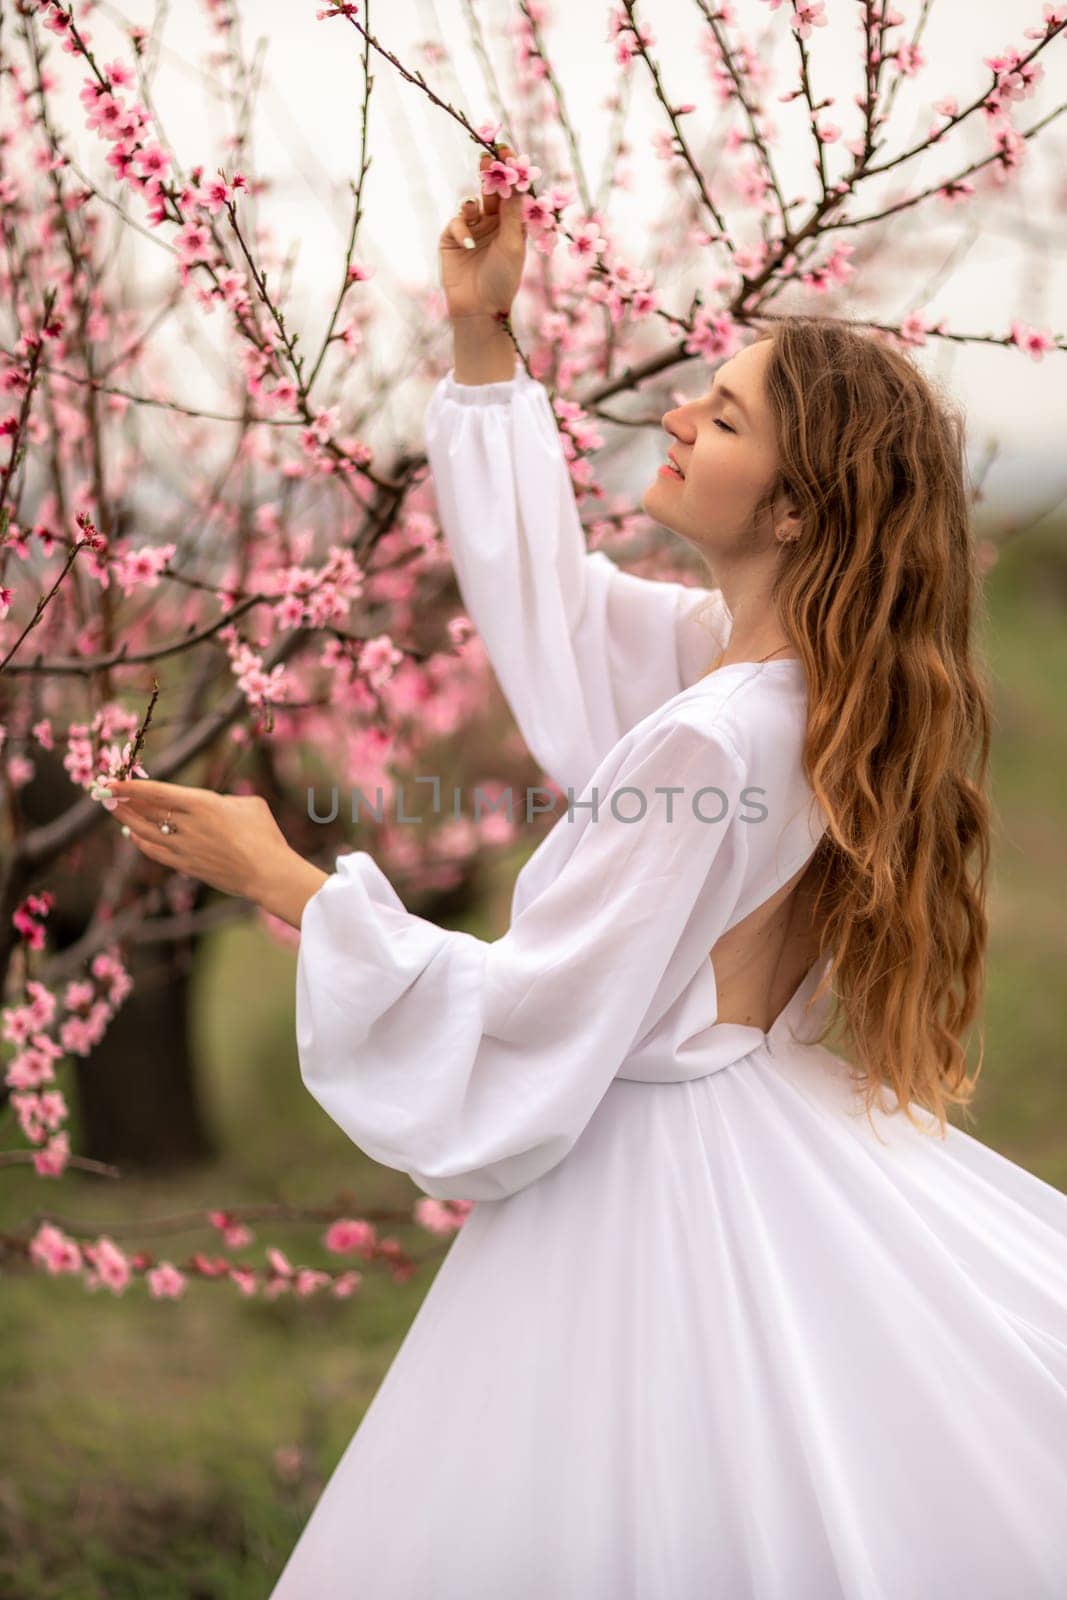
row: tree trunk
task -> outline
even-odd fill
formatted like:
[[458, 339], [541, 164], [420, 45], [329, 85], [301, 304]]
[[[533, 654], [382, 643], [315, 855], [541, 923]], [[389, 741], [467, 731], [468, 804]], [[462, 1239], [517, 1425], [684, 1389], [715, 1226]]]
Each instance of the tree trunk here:
[[168, 945], [132, 945], [127, 952], [133, 988], [110, 1023], [102, 1041], [87, 1057], [75, 1057], [81, 1144], [79, 1154], [118, 1165], [127, 1173], [172, 1171], [215, 1159], [219, 1146], [204, 1117], [190, 1041], [191, 964], [178, 959], [181, 952]]
[[[203, 1112], [191, 1048], [189, 1008], [193, 959], [199, 940], [179, 944], [127, 944], [125, 954], [134, 987], [109, 1023], [100, 1044], [86, 1057], [72, 1056], [77, 1094], [77, 1128], [79, 1147], [71, 1153], [120, 1165], [127, 1171], [157, 1172], [191, 1166], [214, 1158], [218, 1147]], [[112, 848], [103, 829], [116, 826], [110, 820], [46, 870], [45, 881], [56, 901], [48, 920], [49, 945], [54, 952], [65, 950], [84, 935], [95, 909]], [[36, 775], [18, 794], [20, 812], [29, 827], [45, 823], [61, 814], [79, 795], [55, 754], [41, 750], [35, 752]]]

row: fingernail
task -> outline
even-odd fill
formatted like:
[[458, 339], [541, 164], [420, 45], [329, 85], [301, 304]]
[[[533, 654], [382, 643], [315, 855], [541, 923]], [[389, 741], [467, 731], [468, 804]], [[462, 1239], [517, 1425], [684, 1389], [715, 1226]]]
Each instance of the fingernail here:
[[463, 239], [462, 243], [464, 248], [468, 250], [476, 248], [476, 242], [470, 237]]

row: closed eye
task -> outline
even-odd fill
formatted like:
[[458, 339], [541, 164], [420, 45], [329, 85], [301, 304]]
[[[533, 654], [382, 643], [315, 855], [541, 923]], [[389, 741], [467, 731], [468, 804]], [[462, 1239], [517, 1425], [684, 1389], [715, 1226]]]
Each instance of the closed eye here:
[[733, 433], [737, 432], [731, 426], [727, 424], [721, 419], [715, 419], [715, 425], [729, 432]]

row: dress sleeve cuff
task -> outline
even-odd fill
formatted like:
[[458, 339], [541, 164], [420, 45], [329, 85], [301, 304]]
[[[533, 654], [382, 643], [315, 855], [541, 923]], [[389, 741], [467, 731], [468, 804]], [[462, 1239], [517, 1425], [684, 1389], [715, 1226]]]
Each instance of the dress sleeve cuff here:
[[482, 406], [494, 403], [510, 403], [517, 392], [536, 386], [537, 381], [529, 376], [518, 357], [516, 357], [514, 374], [511, 379], [481, 384], [466, 384], [456, 381], [453, 366], [439, 382], [439, 392], [447, 399], [469, 406]]

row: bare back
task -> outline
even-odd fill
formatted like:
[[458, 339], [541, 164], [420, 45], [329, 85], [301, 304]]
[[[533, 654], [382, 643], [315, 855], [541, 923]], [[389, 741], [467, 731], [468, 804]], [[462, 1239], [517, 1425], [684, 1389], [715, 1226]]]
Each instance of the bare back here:
[[813, 919], [812, 861], [808, 862], [783, 886], [718, 940], [709, 953], [718, 992], [717, 1022], [738, 1023], [768, 1031], [820, 954]]

